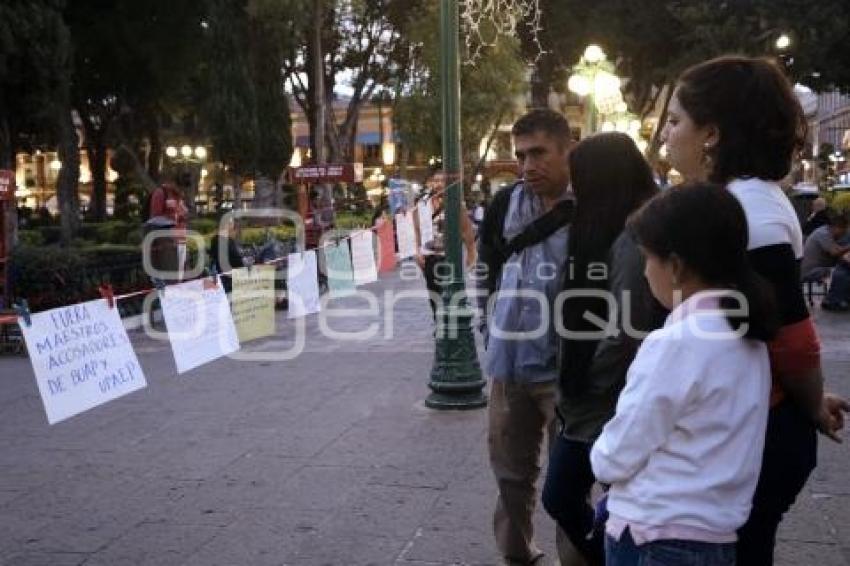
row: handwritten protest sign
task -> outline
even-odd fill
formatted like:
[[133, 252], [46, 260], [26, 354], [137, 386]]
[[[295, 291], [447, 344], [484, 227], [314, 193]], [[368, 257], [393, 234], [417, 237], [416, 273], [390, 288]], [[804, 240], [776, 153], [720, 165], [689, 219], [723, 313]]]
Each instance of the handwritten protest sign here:
[[386, 220], [377, 227], [378, 249], [379, 261], [378, 270], [382, 273], [394, 270], [397, 262], [395, 252], [395, 238], [392, 221]]
[[233, 269], [232, 276], [231, 310], [239, 342], [241, 343], [275, 334], [275, 299], [274, 294], [275, 270], [274, 266], [262, 265], [249, 268]]
[[404, 259], [414, 256], [416, 252], [415, 241], [415, 231], [413, 217], [413, 211], [408, 211], [403, 214], [396, 214], [396, 225], [399, 254], [399, 258]]
[[356, 232], [350, 237], [353, 270], [355, 284], [360, 285], [376, 281], [378, 279], [373, 246], [373, 232], [365, 230]]
[[419, 203], [418, 207], [419, 221], [419, 225], [420, 245], [423, 246], [434, 239], [433, 222], [433, 213], [430, 201], [426, 200]]
[[146, 380], [116, 308], [110, 308], [106, 300], [101, 299], [55, 309], [31, 315], [31, 327], [21, 321], [21, 326], [33, 366], [38, 388], [46, 410], [48, 422], [53, 424], [146, 386]]
[[239, 349], [239, 344], [235, 327], [226, 295], [220, 281], [216, 278], [217, 284], [208, 287], [205, 280], [195, 280], [167, 287], [161, 298], [162, 309], [178, 373], [182, 373], [231, 353]]
[[295, 253], [288, 256], [287, 282], [288, 314], [289, 318], [296, 318], [320, 311], [319, 289], [318, 282], [317, 257], [314, 249], [301, 253]]
[[353, 275], [352, 261], [349, 246], [347, 242], [342, 243], [324, 248], [325, 263], [330, 295], [336, 297], [352, 294], [355, 290]]

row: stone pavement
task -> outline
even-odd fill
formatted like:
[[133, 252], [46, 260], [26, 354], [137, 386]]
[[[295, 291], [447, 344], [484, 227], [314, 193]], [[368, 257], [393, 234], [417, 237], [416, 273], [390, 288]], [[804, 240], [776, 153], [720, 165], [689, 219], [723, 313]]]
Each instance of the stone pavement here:
[[[48, 427], [27, 358], [0, 357], [0, 563], [11, 566], [230, 565], [397, 565], [498, 564], [490, 528], [495, 493], [485, 449], [486, 411], [439, 413], [423, 408], [433, 348], [430, 312], [424, 298], [399, 301], [394, 318], [395, 334], [387, 339], [382, 322], [377, 336], [358, 343], [323, 338], [316, 315], [305, 320], [305, 352], [289, 361], [223, 359], [177, 377], [169, 346], [134, 332], [132, 336], [148, 380], [148, 388], [58, 424]], [[820, 466], [781, 531], [778, 565], [850, 566], [850, 446], [821, 441]], [[850, 396], [850, 315], [818, 314], [830, 387]], [[249, 345], [250, 352], [280, 351], [293, 344], [295, 323], [279, 313], [279, 336]], [[403, 282], [394, 274], [366, 288], [377, 291], [418, 289], [422, 282]], [[540, 543], [553, 556], [553, 527], [541, 510], [537, 518]], [[381, 318], [331, 320], [332, 329], [352, 331]]]

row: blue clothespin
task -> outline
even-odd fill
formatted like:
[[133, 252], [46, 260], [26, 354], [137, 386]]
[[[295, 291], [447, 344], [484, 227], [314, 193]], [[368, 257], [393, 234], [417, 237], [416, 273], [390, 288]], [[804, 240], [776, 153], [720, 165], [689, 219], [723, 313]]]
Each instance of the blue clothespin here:
[[23, 319], [25, 325], [28, 327], [32, 326], [31, 315], [28, 305], [27, 301], [24, 299], [22, 299], [20, 304], [15, 304], [14, 308], [18, 316]]

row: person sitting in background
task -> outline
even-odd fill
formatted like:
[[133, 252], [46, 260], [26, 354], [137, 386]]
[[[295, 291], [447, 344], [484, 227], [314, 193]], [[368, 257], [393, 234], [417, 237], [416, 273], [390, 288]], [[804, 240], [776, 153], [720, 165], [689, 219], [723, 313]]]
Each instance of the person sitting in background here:
[[815, 229], [806, 240], [801, 266], [802, 281], [818, 281], [824, 279], [842, 256], [850, 250], [850, 245], [840, 245], [839, 241], [848, 233], [848, 216], [832, 211], [827, 212], [827, 224]]
[[[232, 269], [244, 267], [245, 264], [242, 251], [235, 238], [235, 223], [230, 217], [222, 220], [219, 227], [219, 231], [212, 239], [210, 250], [210, 265], [219, 273], [225, 273], [231, 271]], [[228, 294], [232, 289], [232, 283], [230, 275], [222, 275], [221, 280], [225, 290]]]
[[813, 201], [811, 213], [802, 226], [802, 230], [804, 237], [808, 237], [812, 232], [828, 223], [827, 201], [822, 197], [818, 197]]

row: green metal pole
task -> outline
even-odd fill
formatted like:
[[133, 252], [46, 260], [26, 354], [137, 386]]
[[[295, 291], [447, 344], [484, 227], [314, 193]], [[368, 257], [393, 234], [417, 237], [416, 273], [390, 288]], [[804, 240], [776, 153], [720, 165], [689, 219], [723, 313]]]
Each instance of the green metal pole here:
[[460, 99], [458, 5], [457, 0], [441, 0], [440, 11], [442, 122], [443, 167], [447, 186], [445, 202], [446, 224], [446, 269], [441, 270], [441, 274], [448, 274], [448, 281], [443, 285], [442, 308], [438, 309], [435, 356], [429, 386], [432, 392], [425, 401], [426, 406], [436, 409], [471, 409], [486, 406], [486, 398], [483, 393], [485, 382], [482, 376], [471, 327], [472, 313], [466, 301], [463, 262], [461, 248], [460, 224], [462, 185], [462, 167], [460, 137]]

